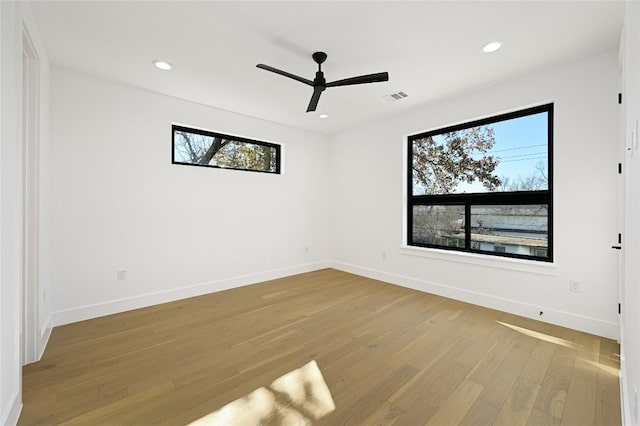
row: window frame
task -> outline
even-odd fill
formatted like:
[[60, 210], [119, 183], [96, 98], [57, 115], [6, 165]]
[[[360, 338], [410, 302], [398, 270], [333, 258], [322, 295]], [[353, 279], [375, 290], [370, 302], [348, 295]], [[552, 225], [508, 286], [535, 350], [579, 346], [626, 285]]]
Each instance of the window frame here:
[[[528, 108], [492, 116], [455, 125], [443, 127], [407, 136], [407, 188], [406, 217], [407, 221], [406, 234], [406, 241], [407, 247], [419, 247], [479, 254], [483, 255], [532, 260], [539, 262], [553, 262], [553, 140], [554, 106], [553, 102]], [[441, 194], [431, 195], [413, 195], [413, 142], [418, 139], [441, 134], [500, 122], [519, 118], [545, 112], [547, 113], [547, 162], [548, 190], [493, 192]], [[509, 253], [493, 252], [471, 248], [471, 206], [507, 205], [522, 206], [539, 204], [548, 205], [547, 257]], [[426, 205], [464, 205], [465, 248], [413, 242], [413, 207]]]
[[[262, 141], [248, 138], [190, 127], [174, 124], [171, 125], [171, 160], [172, 164], [220, 169], [227, 170], [234, 170], [272, 174], [281, 174], [281, 145], [275, 143]], [[225, 167], [209, 164], [200, 164], [181, 161], [177, 161], [175, 157], [175, 134], [177, 130], [213, 138], [218, 137], [244, 143], [270, 147], [275, 148], [276, 156], [276, 167], [275, 171], [263, 170], [235, 167]]]

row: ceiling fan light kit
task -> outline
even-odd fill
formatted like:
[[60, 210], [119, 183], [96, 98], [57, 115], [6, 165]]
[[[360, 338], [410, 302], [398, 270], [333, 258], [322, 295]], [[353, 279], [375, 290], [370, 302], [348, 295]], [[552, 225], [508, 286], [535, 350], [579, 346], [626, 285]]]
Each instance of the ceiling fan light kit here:
[[307, 108], [307, 112], [312, 112], [316, 110], [320, 96], [325, 89], [331, 87], [371, 83], [388, 81], [389, 77], [387, 72], [375, 73], [348, 78], [327, 83], [321, 68], [327, 57], [326, 52], [315, 52], [312, 56], [313, 60], [318, 64], [318, 70], [313, 81], [264, 64], [258, 64], [257, 67], [298, 81], [305, 84], [313, 87], [314, 89], [311, 99]]

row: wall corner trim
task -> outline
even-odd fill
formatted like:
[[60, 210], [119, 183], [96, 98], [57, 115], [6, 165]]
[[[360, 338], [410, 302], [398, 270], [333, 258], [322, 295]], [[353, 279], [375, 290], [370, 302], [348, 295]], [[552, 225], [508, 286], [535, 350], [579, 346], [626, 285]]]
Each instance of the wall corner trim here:
[[522, 302], [458, 288], [439, 283], [424, 280], [336, 261], [331, 261], [331, 267], [335, 269], [409, 288], [428, 293], [434, 294], [485, 307], [498, 310], [533, 319], [542, 320], [537, 316], [541, 307], [544, 311], [546, 317], [543, 321], [560, 326], [616, 340], [619, 338], [619, 325], [615, 323], [536, 305], [532, 305]]

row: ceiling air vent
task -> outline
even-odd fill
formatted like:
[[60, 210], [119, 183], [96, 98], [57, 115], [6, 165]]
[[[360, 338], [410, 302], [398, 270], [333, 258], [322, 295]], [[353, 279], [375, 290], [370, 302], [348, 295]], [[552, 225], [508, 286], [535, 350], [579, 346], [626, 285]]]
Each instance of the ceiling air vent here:
[[408, 96], [405, 92], [401, 91], [396, 92], [392, 93], [382, 96], [387, 100], [390, 101], [398, 101]]

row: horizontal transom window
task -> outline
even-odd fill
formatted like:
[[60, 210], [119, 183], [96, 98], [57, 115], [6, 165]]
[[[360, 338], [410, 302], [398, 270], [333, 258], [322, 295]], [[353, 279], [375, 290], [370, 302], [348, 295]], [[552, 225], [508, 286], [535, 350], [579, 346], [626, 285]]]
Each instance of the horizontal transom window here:
[[175, 125], [172, 125], [172, 143], [173, 147], [172, 160], [173, 164], [179, 164], [262, 172], [279, 174], [281, 169], [281, 145], [229, 135]]
[[479, 253], [552, 262], [552, 179], [553, 103], [541, 106], [409, 136], [408, 141], [408, 178], [407, 239], [408, 245]]

